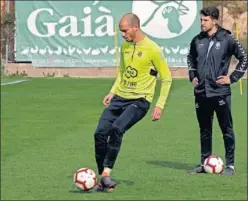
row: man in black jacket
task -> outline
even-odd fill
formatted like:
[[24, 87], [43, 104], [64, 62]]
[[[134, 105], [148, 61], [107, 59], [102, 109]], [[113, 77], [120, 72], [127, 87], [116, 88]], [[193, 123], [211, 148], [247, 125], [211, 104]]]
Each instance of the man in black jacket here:
[[[231, 92], [230, 85], [233, 83], [238, 81], [244, 74], [247, 68], [247, 54], [242, 46], [231, 34], [231, 32], [222, 28], [218, 25], [219, 11], [216, 7], [208, 7], [203, 9], [200, 11], [201, 17], [201, 26], [202, 32], [193, 38], [190, 45], [190, 50], [187, 58], [189, 70], [189, 78], [194, 86], [195, 104], [196, 112], [200, 130], [201, 152], [201, 164], [192, 170], [190, 170], [190, 173], [205, 173], [203, 166], [204, 160], [212, 154], [212, 126], [214, 111], [215, 111], [224, 139], [226, 166], [222, 174], [234, 175], [235, 171], [234, 167], [235, 137], [233, 129], [233, 126], [231, 110]], [[234, 71], [228, 76], [230, 61], [233, 54], [239, 61], [239, 62]]]

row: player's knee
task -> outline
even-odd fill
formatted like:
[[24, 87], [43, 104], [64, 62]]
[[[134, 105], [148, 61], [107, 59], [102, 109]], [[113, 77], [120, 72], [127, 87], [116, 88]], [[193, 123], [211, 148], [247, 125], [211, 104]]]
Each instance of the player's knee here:
[[111, 135], [113, 135], [118, 138], [122, 138], [122, 137], [124, 133], [120, 127], [118, 125], [114, 124], [113, 123], [111, 131]]
[[98, 151], [96, 150], [100, 150], [105, 149], [105, 146], [108, 140], [108, 136], [102, 133], [98, 133], [94, 135], [94, 137], [96, 152]]
[[200, 129], [201, 137], [202, 138], [210, 138], [212, 135], [212, 130], [208, 128], [202, 128]]
[[232, 128], [228, 127], [225, 127], [221, 129], [224, 136], [224, 138], [232, 138], [230, 139], [234, 138], [234, 132]]
[[111, 127], [104, 125], [100, 125], [102, 124], [98, 125], [95, 131], [94, 136], [101, 136], [108, 135], [108, 134], [110, 131]]

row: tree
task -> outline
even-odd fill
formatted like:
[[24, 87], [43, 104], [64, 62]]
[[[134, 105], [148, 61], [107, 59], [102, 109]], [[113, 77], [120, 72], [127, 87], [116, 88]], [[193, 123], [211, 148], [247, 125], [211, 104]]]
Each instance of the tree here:
[[1, 19], [1, 51], [1, 58], [5, 59], [6, 53], [6, 45], [8, 42], [8, 60], [14, 61], [14, 50], [15, 32], [15, 13], [13, 12], [9, 12], [11, 13], [4, 13]]

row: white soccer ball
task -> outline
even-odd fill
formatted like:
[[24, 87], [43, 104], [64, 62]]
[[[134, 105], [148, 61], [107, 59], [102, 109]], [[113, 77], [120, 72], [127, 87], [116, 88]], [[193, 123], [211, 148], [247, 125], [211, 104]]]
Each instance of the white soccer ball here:
[[206, 160], [205, 158], [204, 165], [204, 170], [208, 173], [213, 174], [217, 174], [221, 173], [224, 169], [224, 163], [222, 159], [220, 157], [216, 156], [209, 156]]
[[85, 191], [89, 190], [96, 185], [97, 181], [97, 177], [95, 172], [92, 170], [88, 168], [79, 168], [74, 174], [74, 184], [81, 190]]

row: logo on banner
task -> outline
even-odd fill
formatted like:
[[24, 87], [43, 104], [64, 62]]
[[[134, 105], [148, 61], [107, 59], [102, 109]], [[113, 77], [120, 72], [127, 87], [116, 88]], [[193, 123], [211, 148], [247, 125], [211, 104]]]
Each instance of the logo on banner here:
[[174, 38], [181, 35], [187, 31], [193, 24], [196, 18], [197, 14], [197, 1], [174, 1], [170, 0], [166, 1], [140, 1], [136, 0], [138, 1], [133, 1], [132, 12], [138, 15], [141, 21], [141, 27], [144, 32], [149, 35], [156, 38], [163, 39], [167, 39]]

